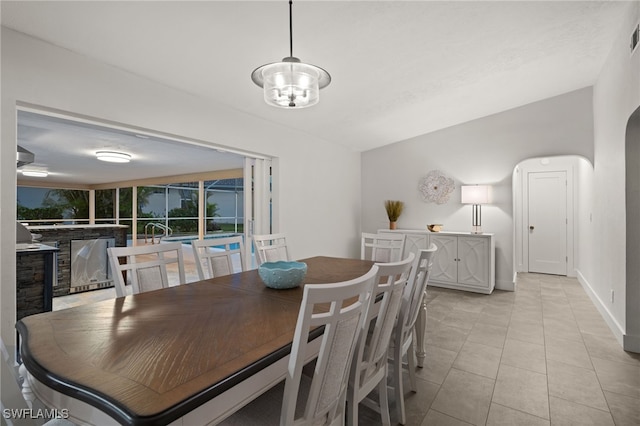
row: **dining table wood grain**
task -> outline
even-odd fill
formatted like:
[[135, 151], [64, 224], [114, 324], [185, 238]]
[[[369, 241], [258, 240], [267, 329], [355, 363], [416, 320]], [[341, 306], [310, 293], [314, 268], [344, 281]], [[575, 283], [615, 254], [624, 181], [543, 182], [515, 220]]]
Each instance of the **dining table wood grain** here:
[[[26, 317], [17, 322], [16, 326], [22, 338], [21, 357], [29, 374], [46, 386], [91, 405], [106, 413], [119, 423], [135, 425], [167, 424], [181, 417], [289, 354], [303, 292], [303, 286], [285, 290], [268, 289], [260, 279], [256, 269], [153, 291]], [[301, 260], [309, 266], [303, 283], [317, 284], [339, 282], [359, 277], [369, 271], [374, 262], [366, 260], [319, 256]]]

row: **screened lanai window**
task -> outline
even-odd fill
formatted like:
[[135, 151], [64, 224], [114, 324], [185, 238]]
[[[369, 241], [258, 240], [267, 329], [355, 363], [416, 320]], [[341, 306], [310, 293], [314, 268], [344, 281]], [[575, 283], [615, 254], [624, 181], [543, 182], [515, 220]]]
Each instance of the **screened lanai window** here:
[[33, 225], [66, 224], [80, 224], [89, 222], [89, 191], [83, 190], [55, 189], [19, 186], [17, 189], [17, 219], [22, 222], [26, 222]]
[[186, 182], [167, 185], [165, 190], [167, 224], [173, 231], [173, 235], [197, 235], [198, 231], [198, 204], [199, 186], [198, 182]]
[[[198, 236], [199, 182], [186, 182], [163, 185], [137, 186], [137, 230], [139, 235], [144, 234], [148, 224], [157, 223], [169, 227], [175, 236], [183, 235]], [[17, 216], [18, 220], [38, 225], [58, 223], [71, 224], [89, 223], [90, 191], [25, 187], [18, 187], [18, 199]], [[204, 193], [206, 194], [204, 234], [224, 232], [242, 233], [244, 217], [244, 195], [242, 178], [204, 181]], [[128, 226], [133, 230], [133, 191], [131, 187], [126, 188], [95, 190], [95, 222], [104, 224], [117, 223]]]
[[205, 233], [220, 231], [239, 233], [243, 233], [244, 211], [244, 193], [243, 189], [244, 181], [241, 177], [232, 179], [223, 179], [207, 181], [204, 182], [204, 188], [208, 207], [205, 219], [207, 224]]
[[104, 190], [95, 190], [95, 222], [101, 224], [111, 224], [115, 223], [116, 189], [106, 189]]

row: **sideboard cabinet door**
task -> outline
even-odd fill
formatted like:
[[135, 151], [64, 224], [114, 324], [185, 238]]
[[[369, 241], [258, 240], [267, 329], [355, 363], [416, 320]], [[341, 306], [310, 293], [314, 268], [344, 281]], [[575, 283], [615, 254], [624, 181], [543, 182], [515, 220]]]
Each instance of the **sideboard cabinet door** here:
[[445, 283], [458, 283], [458, 237], [447, 235], [432, 235], [430, 238], [431, 242], [437, 246], [437, 251], [434, 257], [428, 284], [438, 281]]
[[458, 282], [461, 284], [487, 289], [490, 287], [489, 255], [490, 245], [490, 241], [488, 238], [468, 237], [458, 236]]
[[405, 249], [404, 254], [416, 253], [421, 249], [427, 248], [432, 242], [438, 249], [434, 256], [432, 270], [428, 282], [428, 286], [441, 287], [490, 294], [495, 286], [495, 243], [493, 234], [472, 234], [468, 232], [446, 232], [432, 233], [428, 231], [409, 229], [401, 229], [397, 230], [378, 230], [384, 232], [404, 233], [406, 237]]
[[493, 291], [495, 284], [495, 250], [493, 234], [456, 234], [451, 233], [447, 234], [430, 235], [431, 241], [438, 247], [428, 285], [489, 294]]

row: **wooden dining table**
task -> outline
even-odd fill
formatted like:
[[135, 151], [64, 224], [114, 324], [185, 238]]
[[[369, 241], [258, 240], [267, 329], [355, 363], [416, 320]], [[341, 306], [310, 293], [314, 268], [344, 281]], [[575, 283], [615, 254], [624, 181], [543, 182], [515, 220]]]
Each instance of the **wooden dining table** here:
[[[25, 379], [23, 393], [28, 397], [36, 396], [48, 407], [66, 411], [71, 421], [84, 424], [183, 425], [210, 424], [226, 417], [284, 378], [304, 286], [286, 290], [269, 289], [263, 284], [256, 269], [239, 273], [57, 311], [28, 316], [18, 321], [16, 326], [22, 338], [22, 373]], [[321, 256], [302, 259], [309, 267], [303, 283], [328, 283], [345, 281], [364, 275], [373, 265], [372, 261]], [[311, 338], [316, 339], [323, 332], [319, 328]]]

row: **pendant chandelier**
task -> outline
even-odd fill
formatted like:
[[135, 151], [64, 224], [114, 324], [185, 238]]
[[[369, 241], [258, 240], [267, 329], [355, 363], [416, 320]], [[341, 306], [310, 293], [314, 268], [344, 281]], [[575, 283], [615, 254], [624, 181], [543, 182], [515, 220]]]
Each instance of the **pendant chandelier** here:
[[283, 58], [281, 62], [270, 63], [257, 68], [252, 72], [251, 77], [254, 83], [263, 88], [266, 104], [286, 108], [302, 108], [314, 105], [319, 102], [319, 90], [327, 86], [331, 82], [331, 77], [328, 72], [319, 67], [301, 62], [299, 58], [293, 57], [292, 0], [289, 0], [289, 13], [290, 53], [288, 57]]

